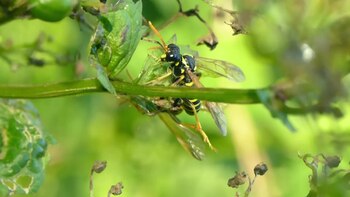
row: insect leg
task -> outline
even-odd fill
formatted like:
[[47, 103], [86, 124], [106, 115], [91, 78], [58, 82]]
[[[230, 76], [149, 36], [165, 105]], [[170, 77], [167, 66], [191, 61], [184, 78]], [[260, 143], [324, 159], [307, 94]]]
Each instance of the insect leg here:
[[157, 46], [149, 48], [149, 49], [153, 50], [156, 49], [161, 49], [159, 48], [163, 49], [164, 49], [164, 48], [160, 42], [156, 40], [144, 37], [143, 36], [142, 40], [148, 42], [157, 44], [160, 46]]
[[181, 81], [182, 83], [182, 80], [186, 77], [183, 75], [181, 75], [177, 80], [170, 85], [171, 86], [177, 86]]
[[181, 123], [182, 125], [190, 127], [194, 129], [198, 132], [200, 133], [203, 138], [203, 141], [208, 144], [209, 147], [214, 151], [216, 151], [216, 149], [211, 143], [208, 137], [202, 128], [200, 121], [198, 117], [198, 115], [194, 106], [192, 105], [191, 104], [192, 110], [193, 110], [196, 122], [196, 124], [195, 125], [183, 123]]
[[150, 81], [146, 82], [145, 85], [152, 85], [157, 84], [157, 82], [163, 81], [165, 79], [169, 77], [169, 76], [173, 73], [170, 72], [166, 73], [166, 74], [159, 77]]

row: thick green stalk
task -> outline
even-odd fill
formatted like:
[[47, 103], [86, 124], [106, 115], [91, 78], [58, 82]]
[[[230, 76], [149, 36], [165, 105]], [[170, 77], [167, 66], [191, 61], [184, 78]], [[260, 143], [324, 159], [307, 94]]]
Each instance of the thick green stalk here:
[[[253, 104], [262, 103], [258, 95], [262, 91], [266, 91], [270, 88], [252, 89], [236, 89], [214, 88], [200, 88], [178, 87], [152, 86], [142, 86], [131, 83], [119, 81], [113, 81], [112, 83], [118, 95], [140, 95], [150, 97], [163, 97], [186, 98], [195, 98], [206, 101], [239, 104]], [[0, 85], [0, 98], [25, 99], [37, 99], [57, 97], [90, 93], [106, 93], [108, 92], [95, 77], [88, 79], [42, 85], [20, 86], [10, 86]], [[291, 108], [285, 105], [279, 107], [279, 111], [289, 114], [301, 114], [319, 112], [326, 113], [316, 105], [302, 108]], [[336, 116], [342, 116], [338, 108], [332, 108], [325, 112], [336, 114]]]
[[[113, 84], [118, 94], [123, 95], [139, 95], [153, 97], [167, 97], [190, 98], [198, 98], [198, 99], [216, 102], [230, 103], [245, 104], [260, 103], [257, 93], [258, 89], [235, 89], [213, 88], [197, 88], [175, 87], [151, 86], [142, 86], [126, 82], [114, 81]], [[31, 86], [6, 86], [0, 85], [0, 97], [5, 98], [18, 98], [35, 99], [57, 97], [72, 95], [76, 95], [95, 92], [107, 92], [101, 85], [97, 79], [93, 78], [83, 80], [51, 84]]]

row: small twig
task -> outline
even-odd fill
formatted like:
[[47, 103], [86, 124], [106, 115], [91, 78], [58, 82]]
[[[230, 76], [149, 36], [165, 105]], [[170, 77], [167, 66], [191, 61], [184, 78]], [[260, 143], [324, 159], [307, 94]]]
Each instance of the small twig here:
[[95, 162], [91, 169], [90, 174], [89, 188], [90, 190], [90, 197], [91, 197], [95, 196], [93, 194], [94, 190], [93, 177], [94, 173], [100, 173], [106, 168], [107, 162], [105, 161], [95, 161]]
[[244, 197], [248, 197], [252, 189], [252, 187], [256, 179], [257, 175], [255, 175], [252, 181], [251, 179], [248, 175], [248, 180], [249, 184], [248, 187], [245, 192]]
[[[201, 40], [203, 40], [205, 37], [201, 39], [200, 40], [198, 43], [200, 44], [204, 44], [210, 48], [210, 49], [214, 49], [215, 47], [218, 43], [217, 38], [214, 32], [210, 26], [208, 24], [199, 14], [199, 10], [197, 6], [194, 8], [184, 11], [181, 4], [180, 0], [176, 0], [178, 4], [179, 8], [179, 11], [173, 16], [157, 28], [159, 30], [163, 29], [170, 24], [176, 20], [181, 16], [184, 16], [189, 17], [194, 16], [205, 25], [209, 32], [209, 35], [207, 35], [211, 38], [206, 40], [211, 40], [206, 42], [201, 43]], [[152, 34], [152, 32], [149, 32], [144, 35], [146, 36]]]
[[91, 169], [90, 174], [89, 189], [90, 193], [90, 197], [91, 197], [95, 196], [93, 194], [94, 186], [93, 181], [93, 177], [94, 171], [92, 170]]
[[208, 24], [199, 14], [199, 10], [197, 6], [195, 8], [184, 11], [182, 10], [182, 6], [180, 0], [177, 0], [177, 1], [179, 5], [179, 13], [180, 13], [185, 16], [189, 17], [192, 16], [196, 16], [198, 20], [202, 22], [205, 25], [209, 32], [209, 39], [205, 37], [199, 40], [198, 44], [204, 44], [210, 48], [212, 50], [215, 48], [218, 43], [218, 40], [214, 32], [210, 26]]
[[219, 10], [229, 13], [231, 15], [237, 14], [237, 12], [235, 11], [229, 10], [222, 7], [216, 5], [210, 1], [208, 0], [203, 0], [204, 2], [213, 7]]
[[[298, 154], [298, 157], [302, 159], [305, 165], [311, 169], [312, 173], [309, 177], [310, 189], [312, 191], [317, 191], [318, 181], [318, 175], [317, 171], [318, 167], [318, 162], [315, 161], [315, 158], [318, 156], [312, 156], [311, 154], [307, 154], [303, 155]], [[312, 158], [312, 161], [310, 162], [307, 161], [308, 158]]]
[[245, 29], [242, 23], [241, 16], [240, 16], [238, 11], [234, 11], [226, 9], [220, 6], [213, 4], [211, 1], [207, 0], [202, 0], [206, 3], [214, 8], [215, 8], [223, 12], [225, 12], [229, 14], [232, 18], [231, 22], [229, 23], [225, 22], [225, 24], [229, 25], [232, 29], [234, 31], [233, 35], [243, 34], [247, 34], [248, 33]]

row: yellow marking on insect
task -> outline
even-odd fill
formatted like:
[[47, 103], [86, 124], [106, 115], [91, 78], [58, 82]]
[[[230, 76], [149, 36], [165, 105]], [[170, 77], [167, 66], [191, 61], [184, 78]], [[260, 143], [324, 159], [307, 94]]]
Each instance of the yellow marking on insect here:
[[186, 85], [184, 86], [191, 87], [193, 86], [193, 82], [189, 82], [184, 84]]
[[[199, 103], [197, 103], [194, 105], [195, 107], [200, 107], [201, 105], [200, 101]], [[199, 111], [200, 109], [200, 108], [197, 110]], [[197, 109], [198, 108], [196, 108], [196, 109]]]

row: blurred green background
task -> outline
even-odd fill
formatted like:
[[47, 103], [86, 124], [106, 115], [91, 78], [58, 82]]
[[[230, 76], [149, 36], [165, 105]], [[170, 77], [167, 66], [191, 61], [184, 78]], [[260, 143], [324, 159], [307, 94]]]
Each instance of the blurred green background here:
[[[290, 116], [290, 120], [296, 128], [298, 132], [291, 132], [278, 120], [271, 117], [269, 111], [262, 105], [223, 105], [228, 121], [229, 132], [226, 137], [221, 136], [209, 114], [200, 112], [200, 118], [204, 129], [217, 149], [217, 154], [207, 148], [205, 161], [197, 161], [185, 152], [158, 117], [150, 117], [140, 114], [136, 109], [126, 102], [121, 101], [110, 95], [97, 93], [59, 98], [32, 100], [40, 113], [44, 127], [57, 141], [49, 147], [50, 159], [46, 168], [46, 177], [44, 183], [38, 193], [29, 196], [89, 196], [89, 176], [91, 168], [95, 160], [107, 160], [107, 169], [102, 173], [94, 176], [95, 196], [106, 196], [111, 185], [122, 180], [124, 187], [122, 196], [142, 197], [161, 196], [234, 196], [237, 190], [227, 187], [227, 180], [238, 171], [245, 170], [252, 178], [254, 165], [264, 161], [269, 167], [267, 174], [257, 179], [253, 187], [251, 196], [284, 196], [288, 197], [305, 196], [309, 190], [308, 176], [311, 172], [297, 155], [306, 153], [317, 154], [338, 155], [342, 157], [341, 167], [348, 168], [349, 150], [347, 144], [350, 140], [349, 129], [349, 106], [344, 100], [338, 103], [342, 108], [345, 116], [339, 120], [325, 115], [313, 116]], [[217, 17], [217, 11], [201, 1], [183, 2], [184, 10], [199, 5], [200, 14], [211, 26], [219, 39], [219, 43], [216, 49], [212, 51], [203, 46], [195, 46], [198, 39], [207, 33], [207, 29], [195, 18], [182, 17], [161, 31], [165, 41], [176, 33], [179, 44], [188, 44], [199, 52], [201, 56], [229, 61], [239, 66], [246, 75], [246, 81], [239, 84], [229, 83], [224, 79], [203, 79], [204, 84], [210, 87], [243, 88], [259, 88], [268, 86], [279, 79], [277, 65], [271, 65], [272, 53], [264, 56], [255, 52], [252, 35], [233, 36], [230, 26], [225, 23], [231, 19]], [[52, 37], [52, 41], [45, 46], [56, 53], [67, 52], [73, 53], [79, 50], [83, 58], [87, 55], [90, 32], [83, 28], [75, 21], [68, 19], [55, 23], [47, 23], [37, 20], [27, 20], [23, 19], [10, 22], [0, 27], [1, 40], [11, 39], [14, 44], [31, 43], [41, 31]], [[82, 73], [77, 74], [77, 68], [74, 64], [66, 65], [58, 65], [50, 64], [43, 67], [25, 66], [15, 70], [0, 59], [0, 84], [41, 84], [64, 81], [95, 76], [95, 70], [84, 61]], [[178, 10], [176, 1], [146, 0], [143, 3], [144, 16], [158, 26], [175, 14]], [[147, 58], [147, 50], [154, 45], [141, 41], [127, 69], [135, 79]], [[281, 38], [266, 34], [262, 27], [261, 34], [262, 39], [270, 37], [278, 44], [283, 42]], [[232, 1], [217, 1], [218, 5], [231, 9]], [[194, 118], [183, 114], [180, 118], [186, 122], [193, 122]], [[286, 15], [276, 6], [273, 14]], [[249, 1], [245, 4], [259, 5], [260, 1]], [[310, 20], [322, 20], [314, 16]], [[245, 191], [246, 185], [237, 191]], [[290, 0], [285, 5], [294, 5]], [[319, 7], [315, 4], [316, 12]]]

